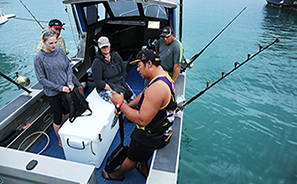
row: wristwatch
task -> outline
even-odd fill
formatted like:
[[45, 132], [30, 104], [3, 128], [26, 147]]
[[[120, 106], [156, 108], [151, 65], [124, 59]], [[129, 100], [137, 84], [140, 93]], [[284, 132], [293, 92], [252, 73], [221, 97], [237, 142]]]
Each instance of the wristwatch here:
[[119, 110], [122, 105], [123, 103], [124, 105], [124, 101], [121, 101], [117, 103], [116, 106], [117, 110], [118, 108]]

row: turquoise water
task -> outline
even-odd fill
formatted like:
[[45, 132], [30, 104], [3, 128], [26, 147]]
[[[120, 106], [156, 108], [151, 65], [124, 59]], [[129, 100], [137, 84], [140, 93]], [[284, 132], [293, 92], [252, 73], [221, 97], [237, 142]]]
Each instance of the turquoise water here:
[[[6, 14], [15, 14], [17, 19], [11, 19], [1, 27], [0, 32], [0, 71], [11, 78], [16, 80], [16, 76], [15, 72], [19, 72], [20, 75], [24, 75], [30, 78], [31, 82], [30, 87], [37, 82], [34, 71], [33, 59], [37, 51], [36, 49], [38, 44], [41, 40], [41, 34], [42, 28], [34, 21], [30, 21], [20, 20], [23, 18], [34, 20], [19, 0], [10, 0], [11, 3], [7, 7]], [[65, 5], [59, 0], [44, 1], [32, 0], [23, 0], [23, 2], [30, 11], [41, 23], [43, 27], [47, 28], [48, 22], [50, 19], [57, 18], [61, 19], [65, 24], [65, 31], [61, 32], [66, 41], [66, 46], [70, 52], [69, 57], [74, 56], [76, 53], [77, 34], [75, 28], [71, 29], [71, 26], [75, 26], [72, 16], [72, 12], [68, 4], [67, 8], [71, 22], [69, 20], [68, 15], [65, 11]], [[0, 77], [0, 109], [2, 107], [24, 91], [18, 89], [15, 85]], [[73, 35], [71, 30], [75, 31]]]
[[200, 51], [243, 7], [248, 7], [229, 28], [197, 59], [194, 67], [187, 74], [186, 97], [189, 98], [206, 87], [206, 81], [215, 82], [220, 76], [222, 71], [230, 71], [236, 61], [241, 62], [245, 60], [248, 53], [256, 53], [260, 44], [267, 45], [278, 37], [281, 41], [266, 50], [211, 89], [186, 108], [184, 115], [184, 119], [178, 180], [180, 184], [187, 183], [256, 183], [270, 184], [282, 183], [293, 184], [297, 183], [297, 89], [296, 85], [297, 73], [296, 67], [297, 63], [297, 12], [267, 7], [265, 0], [232, 0], [228, 1], [214, 0], [203, 1], [186, 0], [185, 4], [184, 25], [184, 35], [183, 40], [187, 57], [191, 56]]
[[[186, 107], [185, 111], [180, 156], [178, 183], [182, 184], [197, 183], [205, 184], [214, 183], [253, 183], [258, 184], [275, 183], [297, 184], [297, 92], [296, 86], [297, 68], [297, 12], [266, 7], [266, 0], [209, 0], [205, 1], [197, 0], [184, 0], [184, 20], [183, 41], [186, 57], [189, 58], [200, 51], [223, 27], [245, 7], [248, 7], [229, 28], [196, 60], [194, 68], [187, 71], [186, 97], [188, 99], [206, 87], [206, 81], [214, 82], [220, 78], [222, 71], [229, 72], [233, 67], [235, 62], [241, 62], [245, 60], [248, 53], [256, 53], [260, 44], [265, 46], [274, 41], [277, 36], [281, 41], [257, 56]], [[37, 23], [16, 19], [12, 19], [0, 29], [0, 70], [14, 79], [16, 70], [22, 75], [29, 76], [33, 85], [36, 81], [33, 66], [33, 58], [36, 53], [36, 47], [40, 39], [41, 29]], [[70, 56], [76, 55], [76, 47], [68, 17], [64, 10], [65, 6], [58, 0], [53, 0], [49, 2], [33, 0], [23, 1], [38, 20], [46, 21], [57, 17], [66, 23], [63, 33]], [[22, 92], [4, 79], [0, 77], [0, 108]], [[19, 18], [31, 18], [30, 15], [18, 0], [11, 0], [6, 13], [15, 13]], [[45, 27], [47, 23], [42, 23]]]

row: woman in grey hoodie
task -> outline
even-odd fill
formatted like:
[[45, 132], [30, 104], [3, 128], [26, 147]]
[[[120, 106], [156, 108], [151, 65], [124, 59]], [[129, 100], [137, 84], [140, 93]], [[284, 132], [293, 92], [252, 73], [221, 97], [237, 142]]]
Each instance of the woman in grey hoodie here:
[[68, 115], [67, 110], [62, 106], [62, 102], [59, 96], [59, 92], [69, 92], [73, 90], [74, 86], [72, 82], [72, 69], [69, 60], [64, 51], [60, 48], [56, 47], [56, 32], [52, 31], [43, 32], [42, 39], [46, 49], [39, 50], [34, 58], [34, 67], [36, 76], [38, 81], [43, 87], [44, 93], [48, 97], [48, 101], [51, 107], [54, 117], [53, 127], [57, 136], [59, 141], [59, 145], [62, 146], [60, 138], [57, 131], [61, 128], [62, 115], [63, 117], [63, 122], [67, 121]]

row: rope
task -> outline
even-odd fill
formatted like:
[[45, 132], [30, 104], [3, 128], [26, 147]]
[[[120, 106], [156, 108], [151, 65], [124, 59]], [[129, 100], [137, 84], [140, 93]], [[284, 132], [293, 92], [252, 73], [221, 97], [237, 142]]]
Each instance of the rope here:
[[39, 155], [47, 148], [50, 142], [50, 138], [49, 137], [45, 132], [41, 131], [37, 131], [33, 133], [26, 137], [20, 144], [17, 149], [18, 150], [20, 150], [20, 148], [28, 138], [29, 138], [33, 135], [38, 134], [42, 134], [46, 136], [48, 141], [47, 142], [47, 143], [44, 147], [38, 154]]

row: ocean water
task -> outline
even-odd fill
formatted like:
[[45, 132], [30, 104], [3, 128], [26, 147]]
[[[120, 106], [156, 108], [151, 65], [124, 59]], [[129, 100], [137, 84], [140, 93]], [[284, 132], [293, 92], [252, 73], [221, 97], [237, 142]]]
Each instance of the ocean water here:
[[[185, 55], [188, 59], [206, 46], [225, 25], [230, 21], [246, 6], [246, 9], [204, 52], [195, 62], [195, 66], [187, 72], [186, 99], [190, 98], [205, 88], [207, 81], [213, 83], [220, 78], [222, 71], [228, 72], [233, 69], [235, 61], [240, 63], [246, 60], [248, 53], [255, 54], [261, 45], [267, 46], [277, 38], [281, 40], [251, 60], [186, 107], [184, 114], [184, 118], [180, 156], [178, 183], [183, 184], [197, 183], [206, 184], [215, 183], [262, 184], [297, 184], [297, 89], [296, 85], [297, 73], [297, 11], [283, 10], [266, 6], [266, 0], [231, 0], [227, 1], [219, 0], [185, 0], [184, 5], [184, 25], [182, 41], [185, 49]], [[30, 76], [31, 85], [36, 82], [33, 63], [37, 45], [41, 38], [41, 29], [36, 22], [17, 19], [12, 19], [0, 29], [0, 71], [14, 79], [16, 70], [22, 75]], [[23, 0], [23, 2], [43, 25], [48, 25], [42, 21], [47, 21], [53, 18], [58, 18], [65, 22], [65, 30], [61, 33], [64, 37], [71, 56], [76, 54], [77, 35], [72, 33], [73, 22], [70, 7], [68, 9], [70, 20], [61, 1], [57, 0], [48, 1]], [[0, 77], [0, 108], [23, 92], [4, 79]], [[16, 14], [18, 18], [25, 18], [32, 19], [30, 15], [18, 0], [11, 0], [6, 12]]]
[[[47, 29], [48, 21], [55, 18], [60, 19], [65, 25], [65, 30], [61, 33], [66, 41], [66, 47], [70, 52], [69, 57], [76, 55], [77, 41], [78, 39], [70, 5], [65, 6], [60, 0], [43, 1], [33, 0], [21, 0], [26, 7], [26, 8], [21, 4], [19, 0], [10, 0], [6, 10], [6, 14], [16, 14], [16, 19], [9, 19], [9, 21], [0, 28], [0, 70], [1, 72], [14, 80], [17, 78], [15, 72], [30, 78], [31, 84], [27, 87], [30, 87], [37, 82], [35, 75], [33, 63], [33, 59], [37, 51], [37, 46], [41, 39], [41, 35], [42, 29], [26, 9], [27, 8], [46, 30]], [[20, 90], [16, 86], [0, 76], [0, 108], [1, 108], [24, 91]], [[22, 19], [28, 19], [33, 21], [24, 20]], [[67, 8], [67, 14], [65, 8]]]
[[297, 74], [297, 11], [283, 10], [266, 6], [266, 0], [232, 0], [228, 1], [216, 0], [186, 0], [185, 4], [183, 41], [186, 56], [189, 57], [197, 53], [234, 17], [246, 6], [246, 9], [204, 52], [196, 61], [194, 67], [187, 72], [186, 96], [188, 99], [205, 88], [207, 81], [214, 82], [220, 78], [222, 71], [229, 72], [234, 66], [234, 62], [243, 62], [247, 57], [248, 53], [256, 53], [260, 44], [265, 46], [273, 42], [277, 36], [280, 41], [258, 55], [208, 91], [191, 104], [186, 107], [184, 115], [178, 183], [182, 184], [197, 183], [207, 184], [212, 183], [235, 183], [242, 184], [246, 183], [265, 184], [297, 184], [297, 88], [296, 84]]

